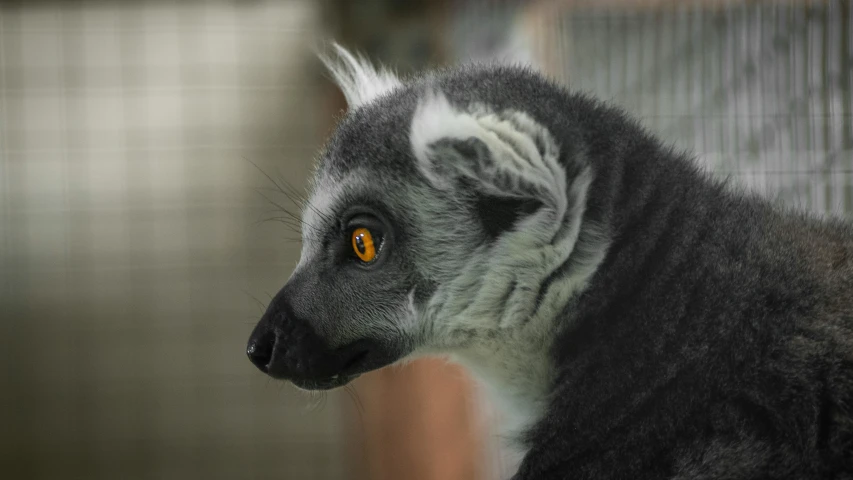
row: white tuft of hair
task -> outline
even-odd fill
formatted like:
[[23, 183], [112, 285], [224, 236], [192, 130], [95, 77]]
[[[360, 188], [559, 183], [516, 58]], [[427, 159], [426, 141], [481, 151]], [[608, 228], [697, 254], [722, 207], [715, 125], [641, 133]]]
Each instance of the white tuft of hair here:
[[427, 90], [425, 96], [420, 100], [413, 117], [410, 132], [410, 145], [422, 171], [435, 186], [441, 188], [447, 188], [446, 180], [434, 174], [430, 155], [431, 149], [435, 142], [444, 139], [454, 139], [463, 140], [471, 137], [482, 138], [487, 134], [474, 116], [458, 109], [453, 106], [442, 92], [438, 91]]
[[382, 67], [377, 68], [361, 55], [351, 53], [333, 41], [332, 46], [335, 55], [330, 56], [323, 53], [317, 54], [331, 74], [336, 83], [342, 91], [350, 108], [352, 109], [365, 104], [399, 87], [403, 84], [394, 73]]

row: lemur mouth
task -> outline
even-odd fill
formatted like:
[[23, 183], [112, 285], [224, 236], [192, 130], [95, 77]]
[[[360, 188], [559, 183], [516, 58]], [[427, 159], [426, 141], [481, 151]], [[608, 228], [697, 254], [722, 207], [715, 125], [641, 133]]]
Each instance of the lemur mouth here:
[[311, 391], [323, 391], [330, 390], [344, 386], [351, 382], [360, 376], [360, 374], [353, 374], [351, 375], [335, 375], [330, 377], [319, 379], [292, 379], [289, 381], [298, 388], [302, 390]]
[[[330, 376], [321, 378], [292, 378], [288, 380], [298, 388], [310, 391], [316, 391], [329, 390], [344, 386], [359, 377], [362, 373], [341, 373]], [[369, 351], [365, 350], [358, 353], [354, 356], [342, 367], [341, 372], [350, 372], [359, 370], [359, 366], [368, 355]]]

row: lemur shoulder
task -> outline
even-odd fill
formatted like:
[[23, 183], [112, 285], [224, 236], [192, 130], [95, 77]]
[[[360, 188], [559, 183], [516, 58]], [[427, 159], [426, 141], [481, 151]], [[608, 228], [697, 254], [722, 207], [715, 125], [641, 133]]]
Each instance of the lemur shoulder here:
[[619, 109], [567, 89], [528, 68], [499, 65], [465, 65], [402, 79], [338, 47], [336, 57], [325, 59], [350, 107], [322, 152], [303, 216], [303, 249], [300, 262], [254, 330], [247, 347], [250, 358], [263, 372], [306, 389], [328, 389], [346, 384], [362, 373], [422, 355], [445, 355], [468, 367], [510, 419], [505, 430], [524, 455], [514, 479], [853, 479], [853, 228], [850, 223], [796, 212], [723, 181], [700, 169], [688, 154], [666, 146]]

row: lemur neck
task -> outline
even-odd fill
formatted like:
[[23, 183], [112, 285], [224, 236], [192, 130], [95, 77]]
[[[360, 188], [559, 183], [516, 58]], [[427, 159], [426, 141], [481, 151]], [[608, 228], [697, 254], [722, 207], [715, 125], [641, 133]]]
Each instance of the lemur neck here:
[[455, 353], [453, 359], [467, 368], [482, 386], [485, 394], [501, 415], [501, 435], [513, 441], [528, 429], [543, 415], [547, 405], [547, 399], [554, 380], [554, 364], [551, 352], [551, 343], [556, 335], [554, 321], [547, 325], [529, 325], [524, 328], [503, 331], [499, 330], [491, 332], [488, 338]]

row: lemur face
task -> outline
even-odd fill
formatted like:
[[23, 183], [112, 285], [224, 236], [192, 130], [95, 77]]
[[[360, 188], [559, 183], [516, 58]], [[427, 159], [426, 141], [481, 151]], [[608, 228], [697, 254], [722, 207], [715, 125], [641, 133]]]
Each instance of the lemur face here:
[[410, 329], [413, 319], [409, 295], [416, 282], [407, 257], [407, 233], [396, 210], [381, 201], [382, 196], [362, 188], [355, 197], [346, 185], [360, 180], [354, 173], [333, 184], [324, 178], [319, 185], [325, 185], [311, 199], [304, 216], [302, 257], [294, 273], [271, 303], [251, 336], [249, 355], [259, 368], [273, 377], [289, 380], [303, 389], [325, 389], [343, 385], [360, 374], [390, 364], [411, 352], [415, 343], [415, 333]]
[[440, 89], [440, 77], [426, 77], [405, 83], [339, 48], [340, 63], [326, 62], [348, 99], [350, 111], [334, 133], [320, 159], [311, 196], [303, 211], [303, 251], [294, 273], [269, 306], [249, 339], [248, 356], [263, 372], [306, 389], [326, 389], [341, 386], [358, 375], [422, 353], [451, 353], [548, 311], [565, 299], [566, 289], [543, 284], [550, 273], [565, 262], [578, 237], [589, 173], [580, 166], [569, 179], [558, 160], [559, 149], [548, 131], [523, 112], [482, 103], [454, 105]]
[[301, 259], [291, 277], [270, 304], [251, 336], [248, 348], [249, 357], [261, 370], [275, 378], [285, 379], [304, 389], [328, 389], [343, 385], [362, 373], [388, 365], [410, 354], [416, 347], [418, 340], [413, 303], [420, 294], [415, 287], [428, 284], [413, 265], [414, 216], [406, 194], [414, 164], [405, 133], [407, 126], [404, 119], [413, 113], [406, 109], [407, 94], [397, 80], [389, 76], [387, 88], [398, 90], [394, 96], [385, 99], [383, 107], [362, 105], [350, 97], [350, 112], [329, 141], [321, 157], [313, 182], [313, 190], [303, 210]]

